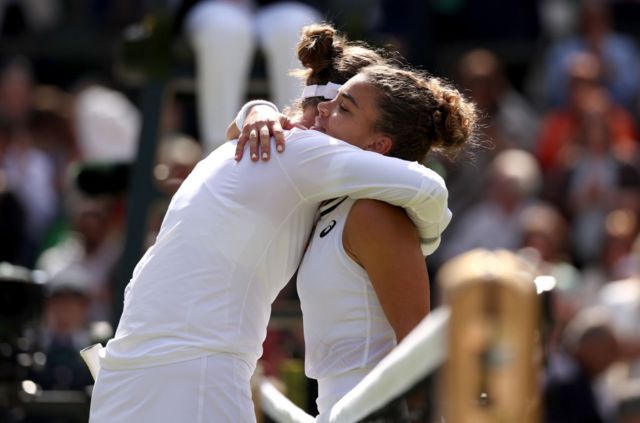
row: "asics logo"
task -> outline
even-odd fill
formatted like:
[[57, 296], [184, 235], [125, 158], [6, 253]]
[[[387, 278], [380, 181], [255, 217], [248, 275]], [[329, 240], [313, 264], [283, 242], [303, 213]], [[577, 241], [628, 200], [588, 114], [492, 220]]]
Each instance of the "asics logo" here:
[[325, 227], [320, 233], [320, 238], [322, 238], [326, 236], [335, 226], [336, 225], [336, 221], [332, 219], [328, 226]]

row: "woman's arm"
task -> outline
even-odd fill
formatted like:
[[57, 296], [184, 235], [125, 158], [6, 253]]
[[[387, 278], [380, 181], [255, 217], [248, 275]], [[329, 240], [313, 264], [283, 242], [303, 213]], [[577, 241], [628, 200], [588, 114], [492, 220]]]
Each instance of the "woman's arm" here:
[[345, 195], [355, 199], [376, 199], [404, 208], [409, 217], [418, 230], [424, 255], [431, 254], [439, 246], [441, 233], [447, 226], [452, 215], [447, 207], [448, 191], [442, 178], [433, 171], [419, 164], [406, 161], [363, 150], [313, 130], [303, 131], [294, 129], [287, 134], [287, 154], [280, 154], [273, 156], [274, 160], [286, 173], [286, 180], [281, 183], [289, 182], [305, 201], [315, 203]]
[[403, 209], [375, 200], [359, 200], [353, 206], [348, 217], [343, 235], [343, 243], [347, 253], [366, 270], [386, 316], [394, 331], [399, 342], [427, 315], [430, 306], [429, 297], [429, 283], [426, 264], [421, 250], [419, 237], [415, 227]]

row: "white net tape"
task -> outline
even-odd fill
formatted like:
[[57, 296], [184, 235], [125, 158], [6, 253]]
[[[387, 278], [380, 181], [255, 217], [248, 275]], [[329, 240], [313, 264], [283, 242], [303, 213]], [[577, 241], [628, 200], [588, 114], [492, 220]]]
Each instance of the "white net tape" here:
[[316, 420], [310, 415], [305, 412], [293, 403], [270, 382], [264, 378], [259, 384], [258, 392], [259, 398], [259, 402], [262, 412], [276, 422], [281, 423], [312, 423]]

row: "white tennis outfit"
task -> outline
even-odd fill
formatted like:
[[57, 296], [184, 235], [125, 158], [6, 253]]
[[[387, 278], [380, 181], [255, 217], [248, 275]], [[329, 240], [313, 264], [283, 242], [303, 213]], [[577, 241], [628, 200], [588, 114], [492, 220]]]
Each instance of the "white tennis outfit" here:
[[[109, 341], [94, 390], [91, 407], [91, 422], [175, 422], [175, 414], [184, 422], [233, 422], [256, 421], [250, 404], [249, 379], [261, 354], [272, 302], [298, 267], [321, 201], [349, 194], [356, 198], [374, 198], [404, 207], [415, 222], [424, 240], [424, 249], [430, 249], [439, 242], [439, 234], [451, 218], [446, 205], [447, 191], [441, 178], [423, 166], [365, 151], [315, 131], [296, 130], [286, 133], [286, 153], [273, 155], [269, 163], [234, 160], [235, 142], [226, 143], [198, 164], [173, 197], [156, 240], [139, 262], [125, 291], [124, 309], [114, 339]], [[163, 400], [175, 396], [179, 401]]]
[[343, 245], [343, 231], [349, 213], [356, 200], [344, 197], [328, 203], [321, 208], [321, 215], [298, 272], [297, 285], [303, 316], [305, 347], [305, 373], [318, 381], [318, 410], [321, 415], [328, 412], [334, 404], [356, 385], [377, 363], [393, 349], [396, 344], [395, 334], [387, 319], [366, 271], [347, 254]]

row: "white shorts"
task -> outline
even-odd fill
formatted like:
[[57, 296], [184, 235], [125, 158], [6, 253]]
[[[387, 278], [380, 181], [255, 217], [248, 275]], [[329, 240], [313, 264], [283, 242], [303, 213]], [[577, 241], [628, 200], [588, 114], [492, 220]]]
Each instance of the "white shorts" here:
[[167, 423], [186, 422], [190, 423], [221, 422], [237, 423], [256, 422], [256, 418], [250, 390], [251, 367], [245, 361], [226, 354], [217, 354], [181, 362], [138, 369], [116, 370], [101, 369], [92, 394], [90, 417], [90, 423]]

